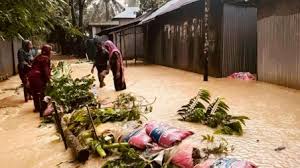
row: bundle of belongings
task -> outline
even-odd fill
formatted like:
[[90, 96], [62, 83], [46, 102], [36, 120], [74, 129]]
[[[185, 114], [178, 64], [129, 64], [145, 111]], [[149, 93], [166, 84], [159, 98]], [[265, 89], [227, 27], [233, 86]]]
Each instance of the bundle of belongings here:
[[229, 76], [229, 78], [234, 79], [249, 81], [252, 80], [256, 80], [256, 76], [252, 74], [249, 72], [240, 72], [236, 73], [233, 73], [233, 74]]
[[123, 141], [128, 143], [135, 148], [143, 151], [143, 157], [148, 158], [154, 161], [158, 166], [158, 167], [162, 167], [167, 164], [170, 163], [180, 168], [256, 168], [257, 166], [250, 162], [241, 160], [227, 158], [215, 159], [206, 158], [206, 157], [199, 148], [199, 145], [191, 139], [187, 139], [194, 134], [192, 131], [177, 128], [161, 122], [152, 121], [128, 133], [127, 135], [123, 136]]

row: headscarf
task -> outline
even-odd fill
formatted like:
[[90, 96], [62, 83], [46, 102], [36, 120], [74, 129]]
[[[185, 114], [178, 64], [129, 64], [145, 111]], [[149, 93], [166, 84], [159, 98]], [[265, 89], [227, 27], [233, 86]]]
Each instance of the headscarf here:
[[122, 56], [120, 51], [115, 45], [112, 41], [108, 40], [104, 43], [104, 45], [105, 47], [109, 53], [109, 58], [111, 58], [111, 56], [112, 56], [114, 52], [116, 52], [120, 54], [122, 60]]
[[[110, 60], [114, 52], [116, 52], [120, 55], [119, 56], [117, 59], [117, 63], [120, 67], [122, 72], [124, 73], [124, 71], [123, 60], [122, 55], [120, 51], [115, 45], [112, 41], [108, 40], [104, 43], [105, 48], [108, 50], [109, 56], [109, 58]], [[125, 79], [123, 74], [122, 77], [122, 81], [125, 82]]]
[[51, 53], [52, 47], [49, 45], [43, 45], [41, 51], [41, 55], [48, 56], [49, 58]]

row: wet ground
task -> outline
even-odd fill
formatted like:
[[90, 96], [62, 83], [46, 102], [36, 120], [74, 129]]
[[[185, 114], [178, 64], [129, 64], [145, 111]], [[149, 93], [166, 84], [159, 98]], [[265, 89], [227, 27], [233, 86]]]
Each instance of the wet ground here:
[[[157, 98], [154, 108], [154, 112], [146, 116], [151, 120], [165, 121], [175, 126], [193, 130], [196, 134], [193, 138], [200, 141], [200, 135], [212, 134], [213, 130], [205, 126], [177, 121], [178, 117], [176, 114], [177, 109], [184, 104], [193, 96], [195, 96], [200, 88], [208, 89], [214, 97], [218, 96], [225, 97], [227, 102], [231, 108], [232, 114], [239, 115], [245, 115], [251, 118], [247, 123], [243, 137], [231, 136], [224, 136], [235, 148], [234, 152], [229, 156], [250, 160], [263, 168], [295, 168], [300, 166], [300, 91], [260, 82], [250, 82], [210, 78], [208, 83], [202, 82], [202, 75], [160, 66], [139, 64], [137, 65], [130, 65], [126, 70], [126, 77], [128, 89], [126, 92], [131, 92], [145, 97], [150, 101]], [[20, 89], [19, 93], [9, 89], [18, 87], [20, 83], [19, 79], [16, 75], [9, 80], [0, 83], [0, 159], [1, 167], [18, 168], [62, 167], [63, 168], [74, 167], [91, 168], [100, 167], [101, 163], [100, 159], [93, 158], [84, 165], [69, 163], [73, 161], [69, 150], [65, 152], [63, 144], [59, 140], [52, 125], [44, 126], [40, 126], [39, 114], [33, 113], [32, 102], [25, 103]], [[103, 89], [98, 89], [99, 98], [114, 98], [118, 93], [114, 92], [112, 77], [108, 76], [106, 79], [107, 86]], [[86, 63], [72, 65], [74, 76], [82, 76], [90, 73], [91, 64]], [[287, 149], [280, 151], [274, 151], [279, 147], [284, 147]]]

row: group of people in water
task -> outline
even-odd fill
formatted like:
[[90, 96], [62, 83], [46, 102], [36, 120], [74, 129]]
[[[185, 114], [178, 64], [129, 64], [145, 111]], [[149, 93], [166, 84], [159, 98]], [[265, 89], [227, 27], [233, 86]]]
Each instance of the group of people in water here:
[[[43, 101], [45, 94], [45, 90], [50, 79], [51, 75], [51, 55], [52, 47], [46, 44], [42, 46], [40, 55], [34, 56], [32, 48], [33, 48], [32, 42], [26, 39], [23, 43], [22, 48], [18, 52], [18, 68], [19, 74], [24, 90], [25, 101], [32, 100], [33, 98], [34, 108], [34, 112], [40, 112], [45, 110], [46, 105]], [[97, 52], [91, 72], [93, 74], [96, 66], [98, 73], [98, 77], [100, 84], [100, 88], [105, 87], [104, 79], [109, 73], [109, 68], [112, 71], [115, 89], [117, 91], [121, 91], [126, 89], [126, 86], [124, 74], [123, 58], [120, 51], [112, 41], [108, 40], [106, 41], [97, 43]]]

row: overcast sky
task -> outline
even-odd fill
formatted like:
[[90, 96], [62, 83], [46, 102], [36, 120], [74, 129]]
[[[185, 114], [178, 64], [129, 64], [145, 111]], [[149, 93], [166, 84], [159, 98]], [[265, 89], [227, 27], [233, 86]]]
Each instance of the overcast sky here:
[[124, 5], [125, 0], [116, 0], [119, 2], [123, 4]]

